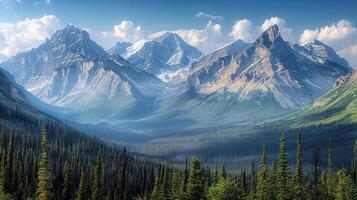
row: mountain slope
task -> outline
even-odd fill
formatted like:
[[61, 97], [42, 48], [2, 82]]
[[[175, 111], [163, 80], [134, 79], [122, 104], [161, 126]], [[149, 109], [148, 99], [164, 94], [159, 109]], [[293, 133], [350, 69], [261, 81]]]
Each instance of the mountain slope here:
[[338, 79], [333, 89], [329, 92], [320, 98], [305, 107], [297, 113], [293, 115], [295, 119], [297, 126], [303, 126], [323, 124], [332, 124], [334, 123], [351, 124], [357, 123], [357, 71], [355, 70], [349, 74]]
[[126, 51], [127, 48], [133, 45], [132, 43], [128, 42], [117, 42], [115, 46], [111, 48], [107, 51], [110, 55], [114, 54], [123, 55]]
[[52, 119], [46, 114], [39, 110], [44, 110], [50, 107], [43, 103], [15, 82], [14, 78], [7, 72], [0, 68], [0, 113], [2, 119], [9, 120], [14, 119], [19, 120], [18, 117], [22, 115], [24, 117], [29, 117], [35, 119], [41, 119], [46, 120]]
[[351, 68], [342, 66], [334, 62], [328, 60], [324, 63], [316, 62], [302, 55], [291, 47], [288, 43], [281, 38], [278, 27], [275, 25], [266, 30], [250, 47], [237, 54], [230, 55], [219, 58], [207, 65], [195, 69], [194, 73], [189, 76], [189, 86], [202, 94], [215, 94], [219, 96], [229, 96], [234, 98], [238, 101], [255, 101], [257, 105], [262, 104], [273, 99], [283, 108], [287, 109], [296, 108], [306, 104], [321, 96], [331, 88], [334, 82], [339, 76], [347, 74]]
[[73, 26], [69, 25], [62, 30], [56, 32], [52, 37], [39, 47], [28, 52], [22, 53], [1, 64], [0, 67], [5, 69], [15, 76], [16, 80], [29, 91], [47, 103], [72, 110], [68, 115], [81, 122], [92, 122], [100, 123], [100, 118], [104, 116], [135, 115], [153, 108], [156, 99], [162, 96], [166, 91], [167, 87], [156, 76], [134, 67], [117, 54], [110, 56], [99, 46], [89, 38], [88, 33]]
[[197, 49], [189, 45], [181, 38], [175, 33], [166, 32], [158, 35], [152, 36], [147, 39], [142, 40], [135, 43], [131, 46], [127, 47], [125, 51], [120, 49], [124, 46], [120, 45], [118, 48], [114, 48], [109, 52], [122, 52], [121, 55], [131, 63], [136, 66], [147, 71], [158, 75], [159, 74], [165, 72], [174, 72], [180, 69], [184, 68], [188, 66], [194, 61], [199, 59], [203, 54]]

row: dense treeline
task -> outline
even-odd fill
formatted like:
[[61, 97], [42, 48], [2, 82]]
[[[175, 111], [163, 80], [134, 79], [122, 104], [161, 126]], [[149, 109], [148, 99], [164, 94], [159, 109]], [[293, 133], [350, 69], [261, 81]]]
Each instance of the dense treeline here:
[[[301, 134], [296, 135], [296, 159], [293, 170], [288, 163], [288, 156], [285, 136], [281, 135], [278, 157], [274, 160], [268, 160], [266, 146], [262, 145], [262, 153], [258, 170], [254, 165], [249, 170], [233, 171], [226, 171], [224, 166], [214, 168], [202, 165], [199, 159], [195, 156], [181, 168], [168, 164], [157, 165], [135, 159], [123, 149], [106, 144], [96, 139], [81, 134], [67, 127], [56, 124], [47, 123], [41, 133], [28, 133], [18, 130], [8, 130], [5, 125], [2, 125], [0, 137], [0, 199], [73, 200], [113, 200], [125, 200], [134, 199], [141, 200], [231, 200], [249, 199], [266, 200], [303, 200], [307, 199], [316, 200], [344, 200], [357, 199], [357, 142], [355, 148], [354, 164], [345, 169], [336, 169], [334, 163], [334, 156], [332, 139], [328, 144], [329, 149], [326, 155], [321, 153], [317, 145], [312, 153], [312, 163], [305, 162], [302, 147], [303, 142]], [[328, 164], [327, 168], [321, 167], [321, 156], [327, 157]]]
[[6, 125], [2, 125], [0, 136], [0, 199], [37, 199], [42, 200], [83, 199], [128, 199], [133, 196], [143, 194], [147, 191], [151, 191], [155, 178], [154, 178], [157, 165], [144, 161], [139, 161], [134, 158], [123, 149], [109, 145], [94, 138], [86, 136], [66, 126], [60, 125], [56, 123], [47, 123], [41, 134], [6, 128]]
[[[8, 199], [71, 200], [101, 200], [105, 199], [114, 200], [127, 200], [134, 199], [141, 200], [234, 200], [238, 199], [279, 200], [307, 199], [318, 200], [332, 200], [357, 199], [357, 143], [355, 147], [355, 157], [352, 156], [352, 151], [345, 152], [354, 162], [342, 169], [334, 161], [339, 155], [334, 151], [333, 146], [341, 141], [333, 139], [326, 144], [328, 151], [321, 151], [321, 146], [317, 145], [307, 151], [302, 148], [302, 137], [299, 133], [296, 138], [296, 145], [287, 145], [287, 141], [284, 135], [280, 138], [280, 145], [275, 146], [278, 151], [276, 158], [268, 157], [269, 152], [263, 143], [262, 153], [258, 170], [253, 164], [249, 169], [241, 168], [237, 171], [226, 170], [225, 166], [205, 166], [201, 164], [197, 157], [193, 157], [190, 163], [186, 161], [184, 167], [167, 164], [158, 165], [135, 158], [123, 149], [105, 143], [52, 120], [37, 118], [17, 108], [9, 113], [7, 120], [8, 126], [1, 124], [0, 139], [0, 199], [4, 200]], [[293, 164], [295, 168], [288, 161], [293, 156], [295, 160]], [[328, 160], [327, 164], [322, 165], [322, 160]], [[291, 139], [293, 134], [289, 133], [286, 137]], [[38, 127], [45, 127], [42, 131]]]
[[333, 145], [331, 139], [328, 145], [328, 151], [326, 155], [328, 162], [327, 168], [321, 168], [321, 155], [319, 147], [317, 145], [312, 152], [312, 163], [304, 163], [304, 158], [302, 148], [302, 138], [301, 134], [297, 134], [296, 141], [296, 155], [295, 168], [291, 169], [288, 163], [288, 156], [285, 136], [281, 135], [278, 157], [269, 164], [267, 157], [267, 151], [265, 145], [262, 146], [262, 153], [258, 171], [253, 166], [250, 171], [233, 172], [228, 175], [224, 166], [220, 170], [216, 170], [212, 173], [209, 168], [205, 169], [200, 165], [200, 161], [195, 157], [192, 158], [190, 168], [180, 169], [168, 168], [164, 166], [160, 168], [151, 196], [143, 197], [139, 199], [172, 200], [180, 199], [197, 200], [205, 199], [212, 200], [239, 200], [243, 199], [250, 200], [305, 200], [309, 199], [314, 200], [357, 200], [357, 141], [355, 145], [354, 162], [348, 169], [335, 169], [333, 159]]

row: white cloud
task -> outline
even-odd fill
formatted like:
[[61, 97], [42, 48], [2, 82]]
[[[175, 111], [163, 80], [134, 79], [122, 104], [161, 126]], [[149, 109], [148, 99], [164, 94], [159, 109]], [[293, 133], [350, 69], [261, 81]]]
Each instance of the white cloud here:
[[303, 44], [311, 41], [315, 39], [319, 40], [324, 43], [333, 48], [342, 56], [347, 59], [352, 66], [357, 66], [356, 58], [357, 56], [357, 52], [356, 48], [357, 42], [357, 29], [350, 21], [346, 20], [341, 20], [336, 23], [333, 23], [328, 26], [326, 26], [314, 29], [313, 30], [309, 29], [304, 30], [300, 37], [299, 41]]
[[350, 46], [339, 51], [338, 52], [339, 55], [347, 59], [351, 67], [357, 68], [357, 43], [355, 44]]
[[269, 28], [270, 27], [274, 25], [278, 25], [280, 32], [282, 36], [285, 40], [291, 40], [292, 30], [291, 28], [288, 28], [287, 29], [285, 20], [282, 19], [278, 17], [271, 17], [270, 19], [266, 19], [262, 25], [260, 27], [260, 31], [263, 32]]
[[308, 29], [304, 30], [300, 37], [300, 41], [301, 43], [305, 43], [313, 40], [313, 39], [317, 39], [335, 48], [340, 49], [346, 47], [346, 46], [351, 44], [351, 42], [357, 42], [357, 28], [353, 26], [353, 25], [350, 21], [344, 20], [340, 20], [339, 22], [331, 24], [330, 26], [326, 26], [312, 30]]
[[134, 25], [134, 23], [130, 21], [123, 21], [119, 24], [114, 26], [114, 30], [113, 32], [114, 36], [118, 37], [120, 40], [133, 42], [142, 39], [144, 36], [144, 34], [141, 27], [139, 26]]
[[19, 52], [28, 50], [38, 46], [53, 34], [56, 30], [60, 28], [61, 24], [57, 17], [53, 15], [46, 15], [41, 18], [37, 19], [33, 18], [27, 18], [14, 24], [12, 23], [0, 23], [0, 58], [8, 58], [13, 55]]
[[219, 20], [223, 19], [223, 16], [216, 15], [212, 15], [207, 13], [202, 12], [198, 12], [195, 16], [199, 18], [203, 18], [202, 17], [206, 18], [210, 20]]
[[229, 36], [236, 40], [239, 39], [240, 39], [247, 42], [251, 42], [255, 40], [257, 35], [257, 30], [253, 27], [253, 23], [250, 20], [246, 19], [241, 19], [243, 20], [236, 21], [232, 28], [231, 33], [230, 31]]
[[87, 29], [91, 37], [91, 38], [100, 44], [105, 48], [109, 48], [114, 46], [116, 42], [120, 41], [131, 42], [135, 42], [145, 38], [145, 34], [141, 27], [141, 26], [136, 25], [131, 21], [127, 21], [125, 20], [120, 23], [116, 25], [113, 26], [113, 30], [111, 31], [95, 32], [89, 29]]
[[218, 48], [223, 46], [227, 42], [223, 36], [222, 32], [222, 28], [220, 24], [215, 24], [211, 21], [209, 21], [205, 28], [201, 29], [183, 29], [168, 31], [163, 31], [166, 32], [172, 32], [176, 33], [181, 37], [189, 44], [199, 49], [204, 53], [208, 53]]
[[253, 23], [248, 19], [244, 19], [236, 21], [234, 25], [233, 24], [232, 29], [229, 35], [231, 37], [234, 39], [241, 39], [247, 42], [252, 42], [263, 32], [271, 26], [275, 25], [279, 25], [280, 32], [283, 38], [287, 40], [291, 40], [292, 30], [291, 28], [287, 28], [285, 20], [282, 19], [278, 17], [271, 17], [270, 19], [266, 19], [259, 27], [253, 25]]

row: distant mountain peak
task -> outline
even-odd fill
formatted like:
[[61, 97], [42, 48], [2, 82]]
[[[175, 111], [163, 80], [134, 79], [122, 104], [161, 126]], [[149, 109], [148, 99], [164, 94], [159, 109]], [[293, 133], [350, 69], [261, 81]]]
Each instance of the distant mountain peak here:
[[315, 39], [310, 43], [318, 45], [322, 45], [327, 46], [325, 44], [320, 41], [320, 40]]
[[181, 38], [177, 33], [166, 31], [162, 32], [161, 32], [153, 34], [148, 36], [149, 40], [154, 41], [162, 41], [166, 39], [181, 39]]
[[262, 44], [268, 48], [270, 48], [271, 44], [277, 40], [278, 38], [282, 38], [281, 37], [278, 26], [277, 25], [273, 25], [263, 32], [259, 38], [258, 38], [257, 42], [261, 43]]
[[[89, 34], [85, 31], [71, 24], [68, 24], [66, 27], [61, 30], [56, 31], [54, 35], [51, 37], [50, 41], [53, 42], [61, 42], [72, 41], [74, 39], [78, 39], [76, 40], [83, 39], [90, 39]], [[73, 39], [72, 40], [68, 40], [71, 39]]]
[[328, 60], [334, 62], [351, 70], [347, 61], [339, 56], [335, 51], [334, 49], [328, 46], [322, 42], [316, 39], [302, 45], [305, 48], [314, 55], [324, 60]]
[[163, 73], [173, 73], [177, 71], [188, 67], [195, 61], [202, 57], [203, 54], [195, 47], [191, 46], [182, 39], [178, 34], [170, 32], [158, 32], [160, 33], [151, 34], [147, 38], [136, 42], [129, 47], [117, 48], [113, 48], [108, 51], [112, 55], [114, 51], [118, 53], [129, 62], [138, 67], [156, 75], [159, 75]]

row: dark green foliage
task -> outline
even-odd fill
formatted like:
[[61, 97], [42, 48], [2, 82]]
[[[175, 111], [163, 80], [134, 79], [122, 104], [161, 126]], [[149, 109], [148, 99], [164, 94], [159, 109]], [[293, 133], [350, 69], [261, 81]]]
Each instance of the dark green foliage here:
[[301, 133], [298, 133], [297, 135], [296, 144], [297, 148], [296, 153], [296, 162], [295, 166], [294, 183], [294, 193], [293, 195], [295, 200], [302, 200], [306, 199], [305, 192], [305, 190], [303, 180], [304, 180], [303, 173], [303, 168], [302, 149], [302, 138]]
[[84, 200], [88, 199], [87, 187], [85, 177], [85, 175], [82, 169], [81, 174], [80, 182], [78, 190], [76, 194], [76, 200]]
[[270, 197], [268, 189], [268, 169], [266, 153], [266, 148], [264, 144], [262, 150], [262, 155], [260, 163], [260, 169], [258, 175], [258, 182], [257, 187], [256, 198], [259, 200], [269, 200], [270, 198]]
[[[288, 199], [308, 199], [325, 200], [336, 199], [340, 200], [351, 199], [357, 199], [356, 173], [357, 147], [356, 142], [354, 161], [342, 171], [335, 164], [335, 154], [332, 150], [332, 139], [329, 144], [327, 168], [324, 168], [324, 161], [320, 160], [319, 144], [313, 146], [317, 148], [313, 153], [312, 162], [306, 165], [305, 154], [303, 159], [302, 137], [299, 133], [296, 138], [296, 160], [295, 167], [289, 164], [285, 136], [281, 137], [278, 160], [272, 160], [271, 166], [268, 161], [267, 148], [270, 152], [274, 148], [263, 146], [259, 169], [255, 168], [256, 163], [252, 162], [251, 167], [241, 168], [236, 171], [223, 167], [217, 170], [217, 165], [202, 165], [197, 157], [193, 157], [188, 168], [188, 161], [184, 167], [165, 164], [155, 164], [151, 162], [140, 160], [125, 150], [114, 145], [110, 145], [93, 138], [84, 135], [68, 127], [55, 122], [28, 119], [27, 115], [17, 110], [16, 120], [25, 121], [20, 129], [7, 129], [5, 124], [1, 127], [0, 142], [0, 200], [12, 199], [21, 200], [25, 199], [68, 200], [107, 200], [129, 200], [133, 199], [150, 200], [194, 200], [263, 199], [267, 200]], [[39, 127], [46, 127], [47, 133], [43, 130], [41, 135]]]
[[204, 178], [203, 170], [202, 170], [200, 162], [197, 157], [193, 156], [190, 163], [190, 173], [188, 183], [188, 187], [187, 191], [189, 199], [192, 200], [199, 200], [203, 199], [204, 195], [204, 183], [203, 176]]
[[238, 184], [232, 180], [227, 178], [223, 178], [225, 179], [218, 180], [220, 181], [211, 187], [210, 188], [208, 192], [208, 199], [211, 200], [242, 200], [244, 199], [244, 195], [242, 190]]
[[291, 198], [291, 191], [290, 184], [291, 186], [290, 177], [288, 159], [288, 154], [287, 156], [285, 137], [283, 133], [280, 140], [279, 156], [278, 161], [278, 190], [277, 199], [280, 200], [287, 200]]
[[103, 165], [100, 154], [98, 154], [97, 157], [96, 164], [94, 167], [93, 173], [92, 190], [92, 200], [102, 200], [104, 197], [104, 182], [103, 169]]
[[46, 132], [43, 128], [41, 138], [41, 149], [39, 161], [38, 178], [37, 194], [37, 198], [40, 200], [50, 200], [54, 199], [53, 188], [53, 181], [51, 164], [49, 159], [48, 150], [48, 146], [46, 136]]

